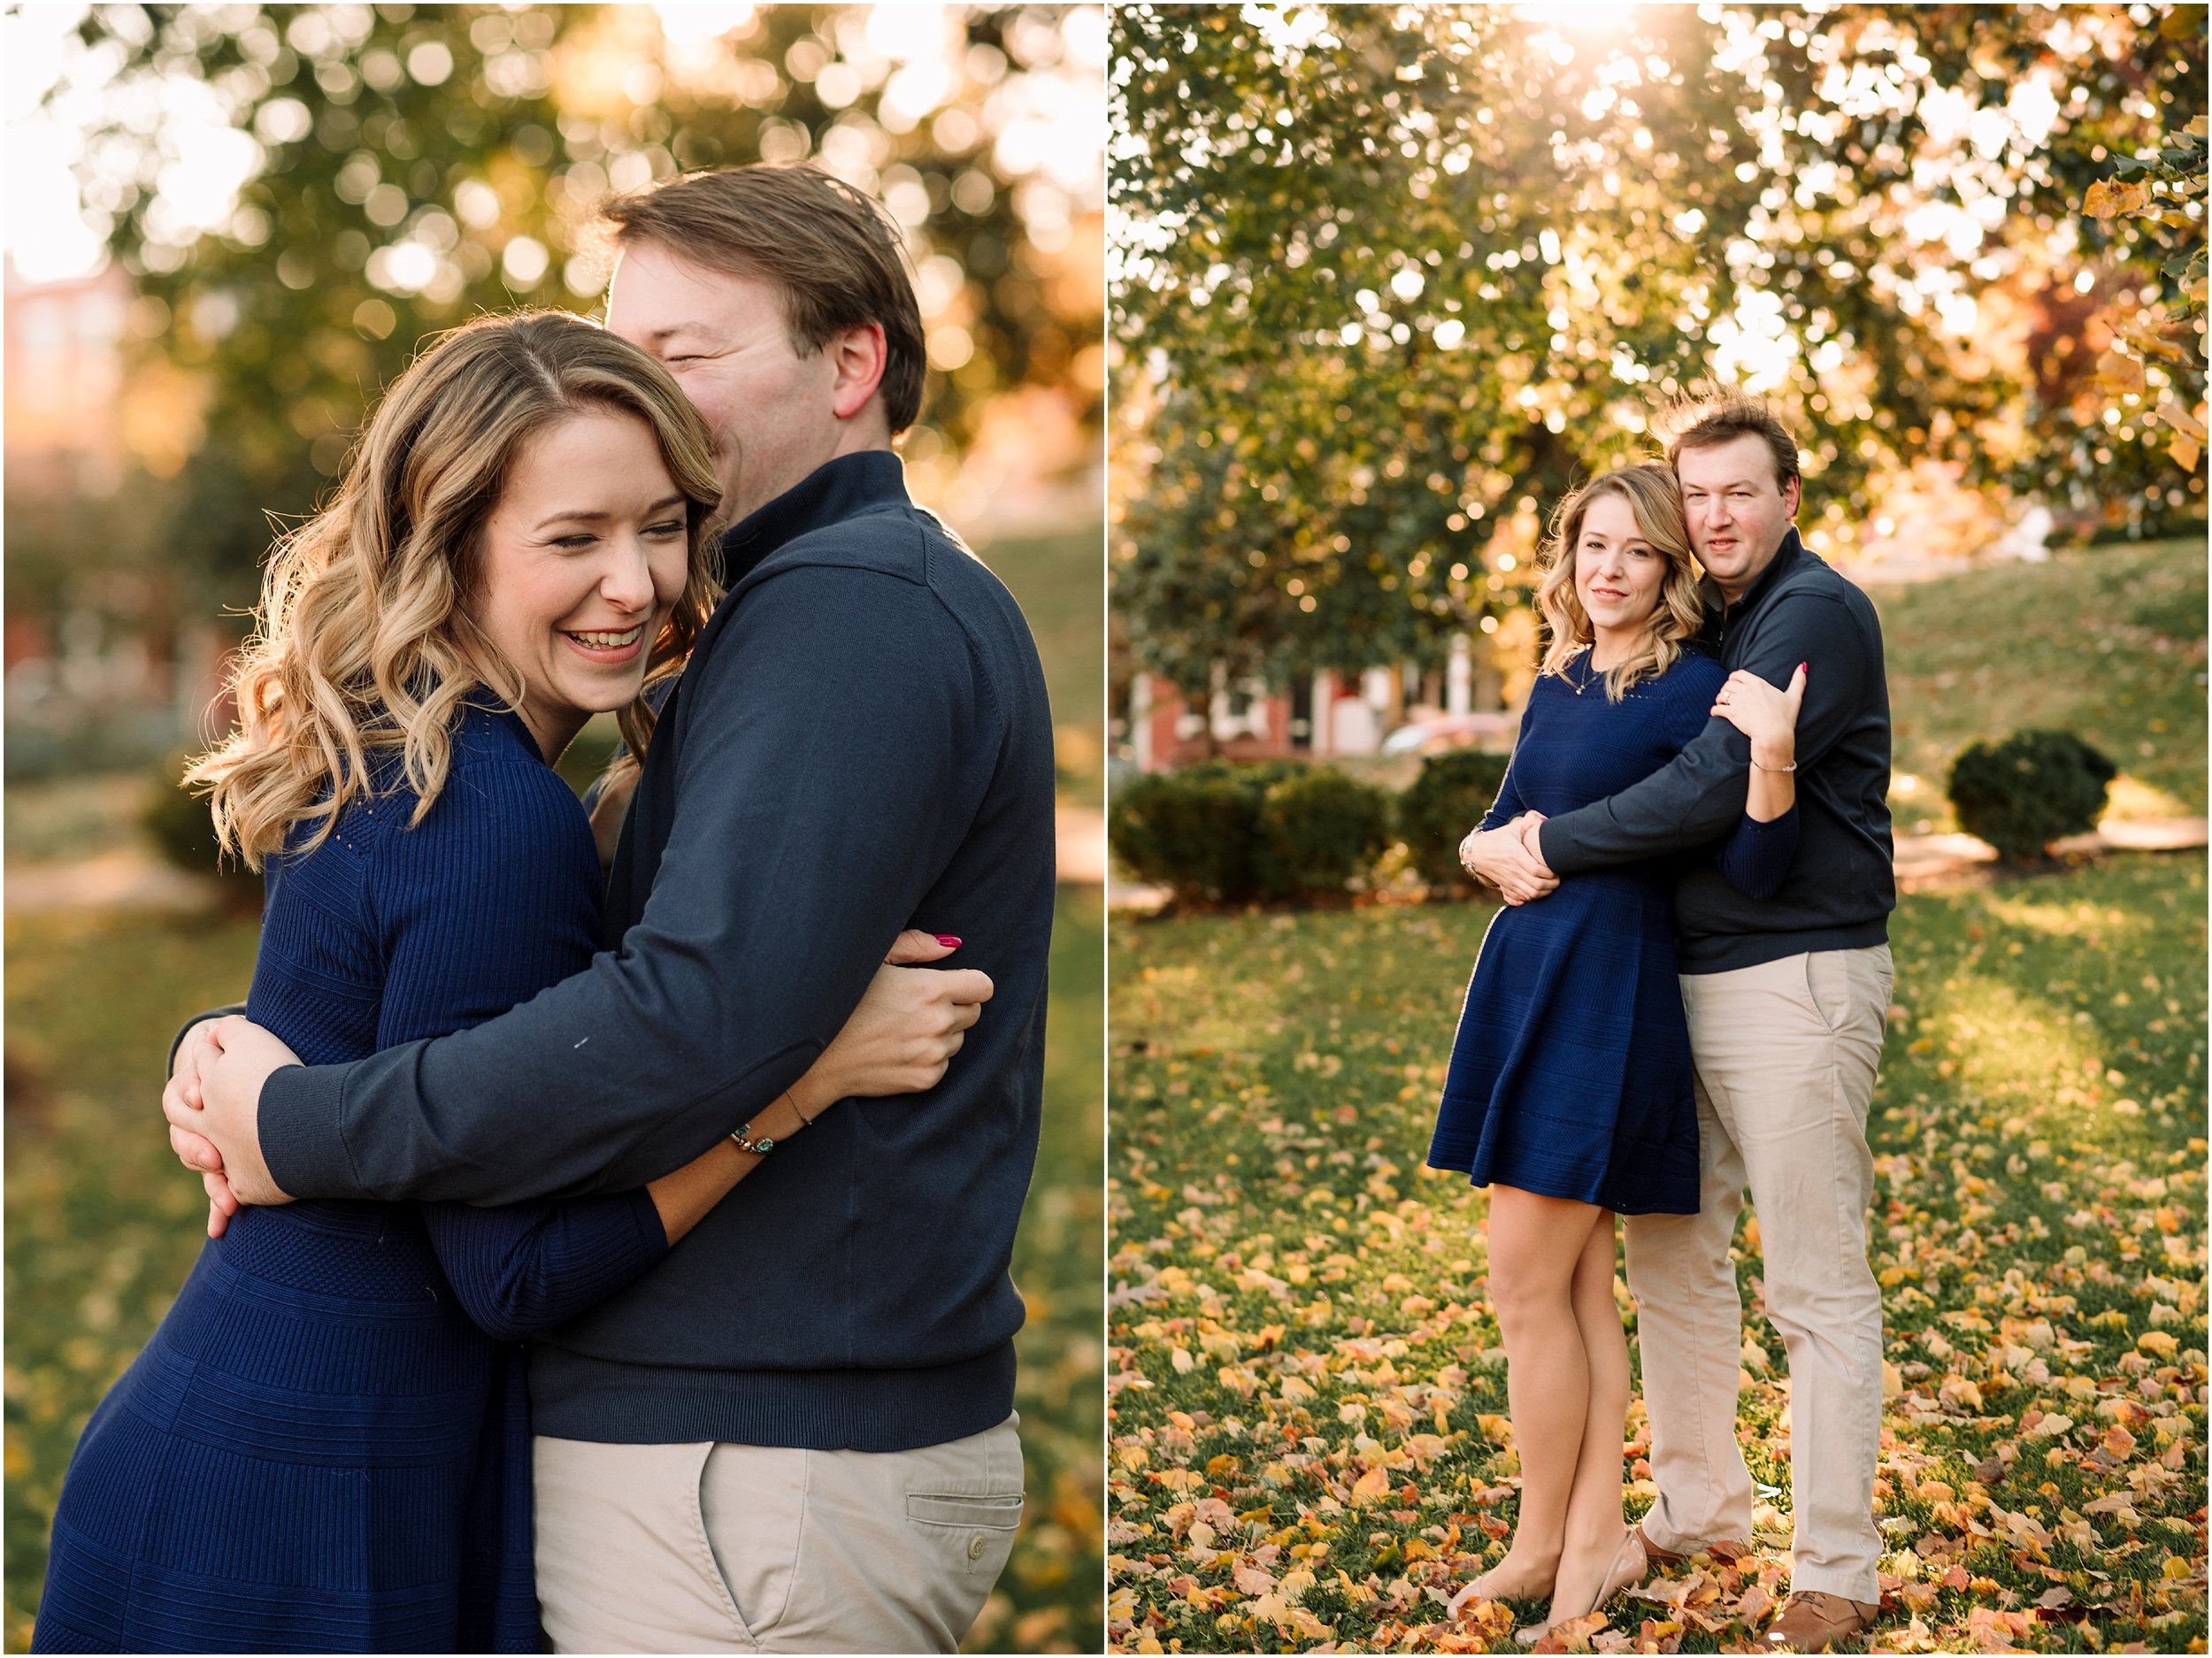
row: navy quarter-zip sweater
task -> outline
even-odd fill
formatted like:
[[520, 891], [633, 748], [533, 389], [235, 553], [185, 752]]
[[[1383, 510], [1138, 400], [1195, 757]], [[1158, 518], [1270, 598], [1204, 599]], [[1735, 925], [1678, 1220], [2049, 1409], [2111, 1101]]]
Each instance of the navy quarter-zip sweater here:
[[902, 927], [962, 936], [958, 963], [989, 972], [996, 992], [939, 1087], [924, 1094], [841, 1102], [776, 1151], [657, 1266], [534, 1348], [530, 1385], [539, 1433], [632, 1444], [712, 1440], [823, 1449], [900, 1450], [964, 1438], [1008, 1416], [1022, 1302], [1007, 1271], [1039, 1135], [1048, 955], [1055, 894], [1052, 733], [1041, 666], [1022, 615], [1001, 583], [907, 495], [897, 456], [873, 450], [835, 459], [735, 526], [722, 544], [729, 593], [703, 633], [651, 742], [611, 871], [602, 949], [587, 970], [473, 1029], [340, 1065], [282, 1069], [263, 1087], [258, 1128], [272, 1176], [294, 1196], [504, 1201], [635, 1187], [691, 1160], [776, 1098], [834, 1037]]
[[[1891, 723], [1878, 618], [1866, 595], [1804, 547], [1793, 526], [1769, 565], [1735, 603], [1709, 610], [1705, 640], [1728, 670], [1747, 669], [1777, 687], [1786, 686], [1800, 661], [1809, 666], [1795, 747], [1799, 841], [1780, 891], [1756, 901], [1731, 886], [1706, 859], [1693, 864], [1677, 883], [1675, 906], [1680, 970], [1692, 974], [1736, 970], [1802, 953], [1885, 944], [1895, 900], [1891, 825], [1886, 802], [1891, 761]], [[1671, 763], [1628, 789], [1540, 825], [1544, 860], [1563, 880], [1586, 871], [1683, 851], [1726, 838], [1742, 816], [1747, 790], [1749, 741], [1732, 724], [1717, 717]]]

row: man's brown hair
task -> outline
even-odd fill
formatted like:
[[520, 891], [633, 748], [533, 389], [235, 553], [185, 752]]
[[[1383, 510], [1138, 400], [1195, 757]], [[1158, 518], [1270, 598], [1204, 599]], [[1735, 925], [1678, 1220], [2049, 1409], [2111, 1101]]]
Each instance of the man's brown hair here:
[[1746, 434], [1756, 436], [1767, 446], [1774, 464], [1778, 491], [1801, 476], [1798, 447], [1786, 428], [1766, 403], [1732, 387], [1720, 388], [1687, 399], [1667, 409], [1657, 425], [1666, 438], [1665, 457], [1672, 466], [1684, 450], [1717, 447]]
[[699, 265], [772, 282], [780, 288], [793, 345], [800, 356], [810, 356], [839, 332], [872, 323], [883, 329], [887, 357], [879, 390], [891, 434], [910, 427], [919, 412], [927, 351], [918, 301], [905, 265], [901, 233], [879, 205], [861, 192], [813, 166], [757, 164], [689, 175], [644, 193], [616, 198], [601, 209], [620, 246], [650, 240]]

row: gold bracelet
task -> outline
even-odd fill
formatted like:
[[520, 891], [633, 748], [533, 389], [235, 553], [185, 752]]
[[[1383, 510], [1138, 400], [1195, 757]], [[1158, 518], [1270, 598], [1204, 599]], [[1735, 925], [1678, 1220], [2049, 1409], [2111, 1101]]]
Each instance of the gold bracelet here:
[[1786, 765], [1780, 767], [1767, 766], [1760, 763], [1753, 756], [1750, 761], [1751, 765], [1756, 769], [1772, 773], [1783, 774], [1794, 772], [1798, 767], [1793, 760]]
[[765, 1137], [756, 1140], [752, 1136], [752, 1125], [749, 1120], [729, 1136], [741, 1150], [752, 1154], [764, 1156], [773, 1149], [777, 1142], [773, 1138]]

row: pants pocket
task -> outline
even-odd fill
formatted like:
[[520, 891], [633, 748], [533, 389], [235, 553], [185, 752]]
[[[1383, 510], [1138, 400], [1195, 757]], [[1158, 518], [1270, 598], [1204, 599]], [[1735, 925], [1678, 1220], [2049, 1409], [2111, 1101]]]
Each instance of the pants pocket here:
[[1831, 1036], [1838, 1035], [1848, 1013], [1849, 991], [1847, 968], [1839, 951], [1809, 952], [1802, 957], [1807, 1003]]
[[700, 1471], [697, 1497], [702, 1534], [711, 1569], [748, 1645], [757, 1645], [782, 1619], [792, 1594], [801, 1545], [808, 1485], [808, 1453], [801, 1449], [718, 1443], [711, 1447]]
[[908, 1521], [956, 1574], [993, 1583], [1005, 1564], [1022, 1515], [1024, 1500], [1020, 1492], [990, 1494], [909, 1493], [905, 1501]]

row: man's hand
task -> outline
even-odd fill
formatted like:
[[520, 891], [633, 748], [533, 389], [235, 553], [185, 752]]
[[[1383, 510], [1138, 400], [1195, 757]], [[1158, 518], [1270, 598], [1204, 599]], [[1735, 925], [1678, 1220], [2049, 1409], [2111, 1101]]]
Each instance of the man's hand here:
[[1529, 810], [1514, 820], [1511, 826], [1518, 830], [1524, 849], [1541, 876], [1555, 887], [1558, 878], [1545, 860], [1541, 848], [1540, 830], [1546, 818], [1544, 814]]
[[[284, 1043], [259, 1026], [235, 1016], [196, 1026], [180, 1052], [177, 1069], [163, 1095], [164, 1114], [171, 1125], [173, 1147], [184, 1163], [204, 1173], [211, 1199], [210, 1235], [218, 1235], [237, 1203], [275, 1204], [292, 1201], [273, 1183], [258, 1143], [257, 1114], [261, 1086], [274, 1070], [301, 1063]], [[227, 1193], [233, 1208], [223, 1207]]]
[[1497, 889], [1508, 903], [1517, 905], [1544, 897], [1557, 887], [1557, 878], [1525, 847], [1524, 829], [1542, 819], [1532, 812], [1496, 830], [1472, 832], [1461, 842], [1462, 864], [1479, 879]]

